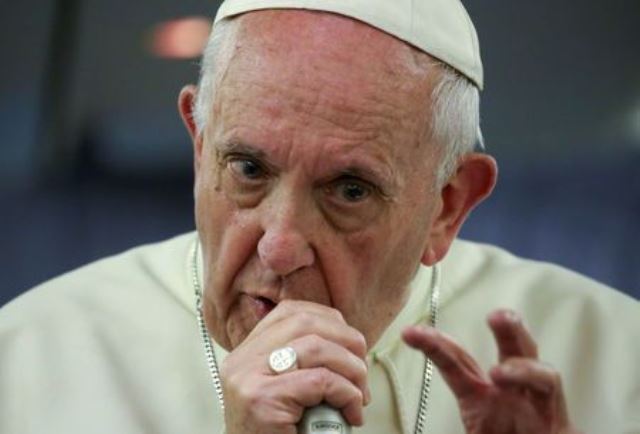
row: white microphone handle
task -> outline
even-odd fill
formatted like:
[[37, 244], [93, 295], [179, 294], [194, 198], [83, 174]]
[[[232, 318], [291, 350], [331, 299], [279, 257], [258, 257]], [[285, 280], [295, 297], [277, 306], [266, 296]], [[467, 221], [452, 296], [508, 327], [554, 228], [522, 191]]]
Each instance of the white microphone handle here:
[[306, 409], [302, 418], [298, 426], [298, 434], [351, 434], [351, 427], [343, 417], [340, 411], [324, 403], [317, 406]]

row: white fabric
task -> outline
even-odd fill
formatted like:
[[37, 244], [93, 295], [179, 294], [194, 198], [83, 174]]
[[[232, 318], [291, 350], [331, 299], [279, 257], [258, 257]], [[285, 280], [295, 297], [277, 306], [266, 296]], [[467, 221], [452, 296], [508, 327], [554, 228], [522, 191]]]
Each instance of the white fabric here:
[[[41, 285], [0, 309], [0, 433], [122, 434], [137, 433], [220, 433], [222, 418], [205, 362], [195, 317], [193, 289], [188, 261], [195, 234], [189, 234], [155, 245], [145, 246], [95, 263]], [[555, 266], [522, 260], [496, 248], [457, 240], [442, 266], [441, 329], [452, 335], [488, 369], [495, 361], [495, 346], [483, 318], [497, 307], [509, 307], [521, 312], [538, 340], [542, 357], [561, 371], [573, 420], [588, 433], [640, 434], [640, 310], [637, 302], [592, 281]], [[368, 355], [373, 402], [365, 411], [366, 427], [353, 430], [354, 434], [413, 433], [424, 358], [401, 343], [398, 333], [403, 326], [426, 319], [430, 270], [422, 268], [412, 285], [414, 291], [406, 307]], [[428, 432], [454, 434], [463, 432], [453, 397], [437, 374], [429, 403]], [[217, 355], [223, 360], [225, 352], [216, 347]]]
[[483, 71], [477, 34], [472, 22], [460, 0], [302, 0], [226, 0], [219, 8], [215, 21], [250, 11], [268, 9], [304, 9], [330, 12], [357, 19], [407, 42], [458, 70], [472, 81], [481, 89], [483, 88]]

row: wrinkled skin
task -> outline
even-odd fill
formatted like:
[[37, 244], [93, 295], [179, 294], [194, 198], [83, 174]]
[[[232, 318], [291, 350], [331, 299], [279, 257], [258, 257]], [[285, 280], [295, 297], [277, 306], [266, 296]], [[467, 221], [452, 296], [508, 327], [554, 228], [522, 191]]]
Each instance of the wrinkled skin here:
[[579, 434], [578, 430], [572, 426], [569, 420], [560, 377], [558, 373], [538, 359], [537, 345], [516, 313], [506, 310], [497, 310], [488, 317], [488, 324], [492, 331], [498, 348], [498, 363], [487, 373], [483, 372], [476, 361], [451, 338], [434, 329], [422, 327], [409, 327], [404, 332], [403, 337], [409, 345], [424, 352], [435, 364], [457, 399], [463, 423], [468, 434], [491, 434], [495, 433], [516, 434]]
[[[340, 410], [352, 425], [362, 425], [362, 408], [372, 398], [367, 383], [366, 353], [406, 303], [409, 283], [420, 264], [431, 265], [443, 258], [469, 211], [491, 192], [496, 178], [496, 164], [489, 156], [470, 153], [460, 160], [457, 171], [443, 188], [437, 187], [435, 175], [442, 156], [438, 145], [430, 141], [430, 96], [439, 74], [430, 57], [385, 34], [356, 21], [330, 14], [298, 11], [263, 11], [244, 14], [239, 20], [230, 60], [219, 67], [224, 68], [206, 129], [198, 131], [193, 123], [192, 106], [196, 89], [190, 85], [181, 91], [179, 108], [194, 143], [196, 220], [204, 261], [204, 313], [209, 333], [230, 352], [220, 369], [226, 403], [225, 420], [228, 434], [269, 433], [293, 434], [304, 408], [326, 401]], [[466, 419], [483, 420], [478, 426], [488, 426], [506, 404], [478, 393], [474, 405], [461, 402]], [[275, 376], [266, 363], [270, 352], [288, 344], [298, 353], [298, 368]], [[406, 330], [406, 341], [429, 355], [440, 346], [421, 329]]]
[[[255, 297], [264, 297], [276, 302], [287, 299], [310, 301], [338, 309], [349, 324], [363, 333], [368, 343], [374, 342], [406, 301], [406, 287], [419, 266], [439, 204], [436, 193], [429, 190], [438, 160], [429, 157], [434, 148], [420, 142], [427, 133], [428, 97], [433, 85], [430, 75], [412, 64], [429, 59], [416, 57], [412, 50], [392, 38], [353, 21], [329, 15], [266, 12], [244, 15], [238, 32], [236, 48], [217, 93], [209, 128], [205, 131], [201, 148], [196, 150], [196, 217], [206, 262], [206, 310], [208, 324], [216, 340], [228, 349], [239, 346], [261, 318], [254, 305]], [[387, 52], [388, 61], [376, 61]]]

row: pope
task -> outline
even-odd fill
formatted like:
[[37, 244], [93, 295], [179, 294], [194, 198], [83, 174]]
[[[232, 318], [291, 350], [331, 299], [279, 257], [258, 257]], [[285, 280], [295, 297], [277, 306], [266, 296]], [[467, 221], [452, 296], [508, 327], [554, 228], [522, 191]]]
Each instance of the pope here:
[[[228, 0], [221, 6], [204, 56], [199, 84], [182, 88], [178, 108], [193, 143], [196, 232], [104, 260], [42, 286], [6, 307], [0, 321], [2, 432], [123, 432], [224, 432], [228, 434], [295, 434], [307, 408], [327, 403], [359, 433], [576, 434], [581, 432], [640, 433], [639, 317], [637, 303], [608, 288], [558, 267], [523, 260], [496, 248], [455, 239], [470, 211], [491, 193], [497, 178], [497, 162], [481, 149], [479, 94], [484, 82], [478, 40], [470, 19], [458, 0], [377, 1], [366, 0]], [[9, 402], [13, 392], [25, 400], [25, 410]], [[336, 428], [324, 419], [323, 432]], [[84, 402], [89, 395], [100, 404]]]

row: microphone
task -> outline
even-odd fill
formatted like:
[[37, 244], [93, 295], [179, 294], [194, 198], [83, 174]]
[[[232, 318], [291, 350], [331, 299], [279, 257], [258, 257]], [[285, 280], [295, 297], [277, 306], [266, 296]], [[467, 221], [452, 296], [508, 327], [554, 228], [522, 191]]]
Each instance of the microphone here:
[[326, 404], [322, 403], [320, 405], [306, 409], [301, 420], [298, 425], [298, 434], [351, 434], [351, 427], [346, 421], [338, 410]]

